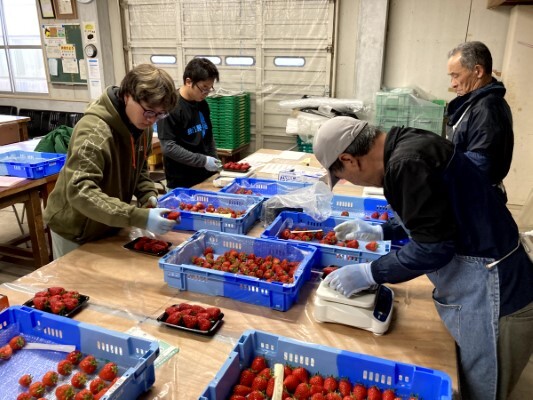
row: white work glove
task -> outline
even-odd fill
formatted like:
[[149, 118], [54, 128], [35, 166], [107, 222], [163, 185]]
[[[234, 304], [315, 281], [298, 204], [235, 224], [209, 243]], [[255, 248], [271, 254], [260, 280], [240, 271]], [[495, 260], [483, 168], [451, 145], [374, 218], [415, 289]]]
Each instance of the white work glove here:
[[332, 272], [324, 278], [324, 283], [333, 289], [347, 297], [349, 297], [376, 284], [373, 277], [371, 269], [371, 263], [360, 263], [358, 264], [346, 265]]
[[150, 196], [146, 202], [142, 205], [142, 208], [156, 208], [157, 206], [157, 197], [153, 196]]
[[334, 230], [338, 240], [355, 240], [353, 239], [368, 241], [372, 241], [383, 240], [383, 231], [380, 225], [373, 225], [360, 219], [354, 219], [356, 220], [347, 221], [335, 226]]
[[206, 158], [205, 169], [206, 169], [213, 172], [218, 171], [222, 166], [222, 162], [219, 160], [215, 158], [210, 156], [206, 156]]
[[172, 210], [165, 208], [153, 208], [149, 210], [148, 222], [147, 222], [146, 229], [151, 232], [157, 234], [164, 234], [172, 230], [177, 221], [168, 219], [162, 216], [170, 212]]

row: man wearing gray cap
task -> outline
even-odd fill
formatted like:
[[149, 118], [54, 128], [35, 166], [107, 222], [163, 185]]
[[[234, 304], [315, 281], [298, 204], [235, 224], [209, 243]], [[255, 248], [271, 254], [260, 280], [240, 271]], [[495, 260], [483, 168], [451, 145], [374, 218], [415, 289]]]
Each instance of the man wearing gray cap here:
[[497, 188], [491, 185], [488, 179], [462, 152], [456, 151], [452, 143], [431, 132], [412, 128], [395, 127], [387, 134], [362, 121], [347, 117], [336, 117], [323, 124], [315, 137], [313, 148], [318, 161], [329, 171], [331, 186], [341, 178], [357, 185], [383, 187], [386, 199], [398, 215], [404, 229], [391, 229], [391, 225], [373, 226], [361, 221], [351, 221], [348, 228], [336, 227], [338, 239], [350, 238], [395, 240], [409, 233], [410, 241], [404, 246], [370, 263], [347, 265], [328, 275], [326, 284], [348, 297], [375, 284], [404, 282], [426, 274], [435, 286], [433, 297], [438, 313], [458, 345], [460, 388], [463, 399], [506, 399], [516, 384], [533, 351], [533, 266], [519, 240], [518, 229]]

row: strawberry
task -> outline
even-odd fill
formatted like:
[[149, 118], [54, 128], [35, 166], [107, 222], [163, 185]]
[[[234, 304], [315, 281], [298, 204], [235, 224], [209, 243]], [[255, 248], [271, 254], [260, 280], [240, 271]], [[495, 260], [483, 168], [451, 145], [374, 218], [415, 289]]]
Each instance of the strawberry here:
[[94, 400], [98, 400], [102, 398], [106, 393], [109, 389], [109, 387], [107, 387], [103, 389], [94, 396]]
[[25, 374], [19, 378], [19, 384], [24, 387], [29, 387], [31, 383], [33, 378], [32, 377], [30, 374]]
[[7, 360], [11, 358], [13, 351], [10, 345], [8, 344], [0, 348], [0, 360]]
[[313, 394], [312, 395], [310, 399], [313, 400], [325, 400], [325, 396], [321, 393], [318, 392]]
[[48, 387], [52, 387], [56, 385], [59, 378], [59, 376], [57, 372], [53, 371], [48, 371], [43, 375], [42, 380], [43, 384]]
[[33, 382], [29, 387], [29, 392], [33, 397], [38, 398], [43, 396], [45, 392], [45, 387], [42, 382]]
[[338, 383], [336, 379], [334, 377], [330, 376], [326, 378], [325, 378], [323, 386], [327, 393], [328, 392], [334, 392], [336, 391], [338, 387]]
[[206, 311], [209, 315], [210, 319], [215, 320], [219, 319], [221, 312], [220, 308], [216, 307], [209, 307], [205, 309], [207, 310]]
[[192, 315], [185, 315], [182, 317], [183, 325], [186, 327], [190, 329], [195, 329], [197, 325], [198, 321], [197, 317]]
[[168, 213], [166, 218], [170, 220], [177, 220], [180, 216], [180, 212], [176, 211], [172, 211]]
[[50, 296], [59, 295], [61, 295], [65, 293], [67, 291], [62, 287], [51, 287], [47, 289]]
[[396, 396], [395, 391], [392, 389], [387, 389], [383, 391], [382, 396], [382, 400], [395, 400]]
[[93, 400], [94, 398], [94, 396], [89, 389], [84, 389], [82, 390], [76, 394], [75, 399], [76, 400]]
[[314, 374], [309, 380], [309, 384], [312, 385], [323, 386], [324, 382], [324, 378], [319, 374]]
[[78, 365], [80, 362], [83, 356], [81, 352], [79, 350], [75, 350], [71, 352], [64, 358], [69, 361], [74, 365]]
[[256, 390], [254, 390], [245, 398], [248, 400], [263, 400], [265, 399], [265, 395], [260, 391]]
[[331, 265], [324, 268], [323, 267], [322, 273], [323, 271], [323, 275], [322, 277], [324, 278], [332, 272], [338, 269], [340, 267], [333, 265]]
[[345, 210], [346, 211], [342, 211], [341, 213], [341, 216], [349, 216], [349, 212]]
[[383, 212], [379, 217], [379, 220], [387, 221], [389, 220], [389, 216], [387, 212]]
[[310, 395], [310, 385], [307, 383], [301, 382], [296, 388], [294, 392], [294, 396], [293, 397], [297, 399], [308, 399]]
[[79, 300], [75, 298], [64, 298], [63, 301], [64, 306], [67, 311], [71, 311], [75, 309], [79, 304]]
[[73, 400], [75, 396], [75, 391], [74, 389], [71, 385], [67, 384], [63, 384], [65, 385], [58, 386], [55, 391], [55, 393], [57, 400]]
[[202, 331], [206, 332], [210, 330], [212, 326], [212, 322], [208, 319], [204, 318], [198, 318], [198, 329]]
[[17, 396], [17, 400], [32, 400], [33, 398], [31, 394], [27, 392], [23, 392], [25, 393], [21, 393]]
[[246, 386], [251, 387], [253, 382], [256, 377], [256, 373], [253, 370], [249, 369], [245, 369], [241, 372], [239, 380], [239, 384]]
[[9, 343], [10, 347], [15, 351], [22, 349], [25, 346], [26, 342], [26, 341], [22, 336], [18, 335], [14, 337], [9, 341]]
[[178, 325], [181, 323], [182, 318], [182, 314], [179, 313], [181, 312], [174, 312], [174, 313], [169, 315], [166, 319], [165, 321], [167, 324]]
[[70, 361], [66, 360], [61, 360], [57, 365], [57, 371], [60, 375], [67, 376], [71, 374], [73, 367], [72, 363]]
[[289, 392], [294, 392], [299, 384], [301, 383], [299, 379], [295, 376], [294, 375], [290, 375], [286, 377], [285, 378], [283, 384]]
[[34, 308], [39, 310], [43, 310], [48, 307], [48, 297], [34, 297], [33, 300], [33, 304]]
[[326, 394], [325, 397], [326, 400], [342, 400], [342, 399], [341, 395], [336, 392], [330, 392]]
[[100, 378], [106, 381], [111, 381], [117, 377], [118, 371], [118, 367], [116, 363], [113, 362], [109, 362], [103, 366], [98, 375]]
[[263, 376], [256, 376], [253, 381], [251, 386], [252, 390], [264, 391], [267, 389], [268, 383], [268, 379]]
[[80, 295], [78, 291], [74, 291], [73, 290], [65, 292], [62, 296], [63, 299], [70, 298], [80, 299]]
[[236, 395], [246, 396], [250, 393], [252, 392], [252, 391], [251, 387], [246, 386], [237, 384], [233, 388], [233, 394]]
[[375, 251], [377, 250], [379, 246], [377, 242], [375, 241], [371, 241], [366, 244], [365, 248], [370, 251]]
[[355, 400], [365, 400], [367, 396], [367, 387], [360, 383], [358, 383], [354, 385], [353, 390], [353, 394], [355, 398]]
[[89, 355], [80, 361], [79, 367], [80, 369], [81, 370], [87, 374], [92, 374], [96, 371], [98, 364], [94, 356], [90, 355]]
[[105, 382], [105, 381], [98, 377], [96, 378], [90, 382], [89, 389], [90, 390], [92, 394], [96, 395], [98, 393], [107, 386]]
[[373, 386], [368, 389], [367, 399], [370, 400], [382, 400], [382, 394], [380, 389], [376, 386]]
[[65, 303], [61, 300], [57, 300], [59, 301], [51, 301], [50, 304], [50, 309], [52, 313], [57, 314], [61, 314], [66, 308]]
[[71, 379], [71, 385], [76, 388], [80, 389], [84, 388], [88, 379], [86, 374], [83, 372], [76, 372]]
[[256, 356], [253, 360], [251, 364], [251, 369], [257, 372], [259, 372], [261, 371], [268, 366], [266, 361], [265, 357], [261, 356]]
[[377, 211], [375, 211], [371, 214], [370, 218], [375, 219], [379, 219], [380, 215], [381, 214]]
[[301, 367], [296, 367], [298, 368], [294, 368], [292, 372], [292, 375], [296, 376], [300, 382], [304, 383], [308, 383], [309, 381], [309, 376], [308, 372], [305, 368]]
[[338, 383], [338, 390], [344, 398], [344, 396], [349, 396], [352, 390], [352, 386], [349, 380], [345, 378], [341, 378]]
[[268, 380], [272, 377], [272, 373], [269, 367], [265, 368], [256, 375], [261, 376], [262, 376], [266, 378]]
[[179, 306], [177, 305], [174, 305], [170, 306], [165, 309], [165, 313], [168, 315], [174, 314], [175, 312], [179, 311]]

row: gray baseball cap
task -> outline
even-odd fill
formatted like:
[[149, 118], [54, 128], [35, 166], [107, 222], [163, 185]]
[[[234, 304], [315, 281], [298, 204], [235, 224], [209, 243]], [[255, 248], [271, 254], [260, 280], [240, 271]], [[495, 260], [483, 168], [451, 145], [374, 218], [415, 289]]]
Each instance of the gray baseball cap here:
[[314, 154], [322, 166], [327, 169], [331, 189], [337, 183], [339, 179], [332, 175], [330, 169], [331, 166], [353, 141], [369, 122], [349, 117], [342, 116], [340, 117], [335, 117], [322, 124], [314, 138], [313, 147]]

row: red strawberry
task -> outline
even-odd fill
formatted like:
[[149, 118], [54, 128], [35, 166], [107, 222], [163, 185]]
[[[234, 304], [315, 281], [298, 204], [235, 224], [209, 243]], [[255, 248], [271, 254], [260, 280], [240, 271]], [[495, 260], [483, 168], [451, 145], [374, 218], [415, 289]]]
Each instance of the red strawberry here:
[[241, 373], [240, 375], [239, 384], [246, 386], [251, 387], [253, 382], [256, 377], [256, 373], [253, 370], [249, 369], [244, 369]]
[[79, 366], [80, 370], [81, 370], [87, 374], [92, 374], [96, 371], [98, 364], [94, 356], [90, 355], [88, 355], [82, 360], [80, 362]]
[[176, 211], [172, 211], [168, 213], [166, 218], [170, 220], [177, 220], [180, 216], [180, 212]]
[[395, 400], [396, 396], [395, 391], [392, 389], [387, 389], [383, 391], [382, 396], [382, 400]]
[[83, 356], [80, 350], [75, 350], [71, 352], [64, 358], [69, 361], [74, 365], [78, 365], [80, 362]]
[[84, 388], [88, 379], [86, 374], [83, 372], [76, 372], [71, 379], [71, 383], [74, 388], [80, 389]]
[[352, 390], [352, 386], [349, 380], [345, 378], [341, 378], [339, 381], [338, 386], [338, 390], [341, 394], [343, 396], [349, 396]]
[[59, 314], [63, 312], [66, 308], [65, 304], [63, 301], [59, 300], [57, 301], [51, 301], [50, 304], [50, 308], [51, 312], [55, 314]]
[[17, 400], [31, 400], [33, 398], [31, 394], [26, 392], [25, 393], [21, 393], [17, 396]]
[[42, 382], [33, 382], [29, 387], [29, 392], [33, 397], [38, 398], [43, 396], [45, 392], [45, 387]]
[[267, 389], [268, 383], [268, 379], [263, 376], [256, 376], [253, 381], [251, 386], [252, 390], [264, 391]]
[[325, 400], [325, 396], [321, 393], [319, 393], [317, 392], [312, 395], [310, 399], [313, 400]]
[[66, 292], [64, 288], [62, 287], [51, 287], [47, 289], [50, 296], [58, 295], [62, 295], [63, 294]]
[[330, 376], [326, 378], [325, 378], [323, 386], [327, 393], [328, 392], [334, 392], [336, 391], [338, 387], [338, 383], [336, 379], [334, 377]]
[[183, 323], [184, 326], [190, 329], [195, 329], [197, 325], [198, 321], [197, 317], [192, 315], [183, 315], [182, 319]]
[[72, 298], [79, 299], [80, 295], [78, 291], [66, 291], [62, 296], [63, 299], [70, 298]]
[[89, 389], [84, 389], [82, 390], [76, 394], [75, 399], [76, 400], [93, 400], [94, 398], [94, 396]]
[[389, 216], [387, 212], [383, 212], [379, 217], [379, 221], [380, 220], [388, 221], [389, 220]]
[[355, 398], [355, 400], [365, 400], [367, 396], [367, 387], [360, 383], [356, 383], [358, 384], [355, 384], [353, 390], [353, 394]]
[[380, 215], [381, 214], [377, 211], [375, 211], [371, 214], [370, 218], [375, 219], [379, 219]]
[[72, 363], [70, 361], [66, 360], [63, 360], [59, 362], [57, 366], [57, 371], [60, 375], [67, 376], [71, 374], [73, 367]]
[[94, 400], [98, 400], [102, 398], [106, 393], [109, 389], [109, 387], [107, 387], [103, 389], [95, 395]]
[[256, 356], [253, 360], [250, 368], [257, 372], [259, 372], [263, 370], [264, 368], [268, 367], [265, 357], [261, 356]]
[[299, 399], [303, 399], [307, 400], [309, 398], [310, 394], [310, 385], [307, 383], [301, 382], [296, 388], [294, 392], [294, 398]]
[[266, 378], [268, 380], [272, 377], [272, 373], [269, 367], [265, 368], [256, 375], [261, 376], [262, 376]]
[[179, 325], [182, 319], [182, 314], [179, 313], [181, 312], [174, 312], [174, 313], [169, 315], [166, 319], [165, 321], [167, 324], [178, 325]]
[[165, 313], [168, 315], [174, 314], [175, 312], [179, 311], [179, 306], [177, 305], [174, 305], [170, 306], [165, 309]]
[[210, 330], [212, 326], [212, 322], [208, 319], [204, 318], [198, 318], [198, 329], [205, 332], [209, 331], [209, 328]]
[[371, 241], [366, 244], [365, 248], [370, 251], [375, 251], [377, 250], [379, 246], [377, 242], [375, 241]]
[[43, 310], [48, 307], [48, 297], [34, 297], [33, 300], [34, 309]]
[[307, 383], [309, 382], [309, 376], [308, 372], [305, 368], [301, 367], [298, 367], [293, 369], [292, 374], [298, 378], [300, 382]]
[[338, 269], [340, 267], [333, 265], [331, 265], [326, 267], [322, 269], [323, 275], [324, 278], [332, 272]]
[[25, 346], [26, 342], [26, 341], [22, 336], [18, 335], [14, 337], [9, 341], [9, 343], [10, 347], [14, 350], [16, 351], [21, 349]]
[[251, 394], [252, 390], [251, 387], [246, 386], [237, 384], [233, 388], [233, 394], [236, 395], [247, 396], [250, 392]]
[[367, 398], [369, 400], [382, 400], [382, 395], [381, 391], [378, 387], [374, 386], [373, 386], [368, 389], [368, 393]]
[[294, 375], [290, 375], [286, 377], [285, 378], [283, 384], [290, 393], [294, 392], [299, 384], [301, 383], [299, 379], [295, 376]]
[[260, 391], [256, 390], [254, 390], [245, 398], [248, 400], [264, 400], [265, 398], [264, 394]]
[[286, 377], [292, 374], [292, 369], [289, 365], [285, 365], [284, 368], [284, 377]]
[[75, 298], [64, 298], [63, 301], [65, 308], [67, 311], [71, 311], [77, 307], [78, 307], [79, 303], [79, 300]]
[[314, 374], [309, 380], [309, 384], [312, 385], [323, 386], [324, 380], [324, 378], [319, 374]]
[[103, 366], [98, 375], [100, 378], [106, 381], [111, 381], [117, 377], [118, 371], [118, 367], [116, 363], [113, 362], [109, 362]]
[[206, 308], [206, 311], [209, 315], [212, 320], [217, 320], [220, 316], [221, 312], [220, 308], [216, 307], [210, 307]]
[[75, 395], [75, 391], [73, 387], [72, 386], [68, 384], [63, 384], [65, 385], [58, 386], [55, 391], [55, 394], [57, 398], [57, 400], [70, 400], [74, 399]]
[[8, 344], [0, 348], [0, 360], [6, 360], [10, 358], [11, 358], [13, 351], [10, 345]]
[[310, 389], [311, 395], [318, 393], [319, 393], [323, 394], [327, 392], [324, 389], [323, 385], [316, 384], [312, 384]]
[[29, 387], [32, 381], [32, 376], [29, 374], [25, 374], [19, 378], [19, 384], [24, 387]]
[[341, 395], [336, 392], [330, 392], [326, 394], [325, 397], [326, 400], [342, 400], [342, 399]]
[[100, 391], [106, 387], [106, 385], [105, 381], [98, 377], [96, 378], [90, 382], [89, 389], [91, 392], [92, 393], [95, 395], [100, 392]]
[[47, 371], [42, 378], [42, 381], [44, 385], [48, 387], [52, 387], [56, 385], [59, 378], [59, 376], [57, 372], [53, 371]]
[[341, 214], [341, 216], [349, 216], [349, 212], [347, 211], [342, 211]]

